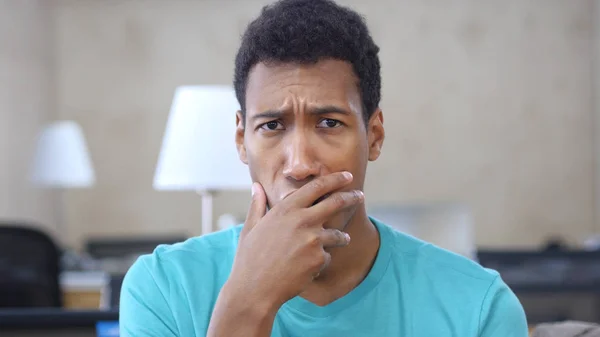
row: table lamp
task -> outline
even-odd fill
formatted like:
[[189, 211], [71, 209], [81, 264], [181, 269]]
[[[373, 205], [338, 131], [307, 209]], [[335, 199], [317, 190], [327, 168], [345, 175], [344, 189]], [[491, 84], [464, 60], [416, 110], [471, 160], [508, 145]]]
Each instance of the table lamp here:
[[183, 86], [176, 89], [166, 127], [154, 177], [153, 186], [155, 190], [194, 190], [201, 196], [202, 214], [202, 234], [207, 234], [213, 231], [212, 207], [214, 193], [223, 190], [250, 190], [252, 183], [247, 166], [240, 161], [234, 141], [236, 128], [235, 114], [240, 108], [233, 89], [227, 86], [207, 85], [203, 86]]
[[[64, 189], [69, 188], [83, 188], [93, 186], [95, 182], [95, 174], [89, 154], [85, 138], [80, 126], [74, 121], [65, 120], [54, 122], [43, 128], [38, 137], [30, 174], [30, 179], [33, 184], [40, 187]], [[62, 202], [58, 211], [58, 226], [64, 226]]]

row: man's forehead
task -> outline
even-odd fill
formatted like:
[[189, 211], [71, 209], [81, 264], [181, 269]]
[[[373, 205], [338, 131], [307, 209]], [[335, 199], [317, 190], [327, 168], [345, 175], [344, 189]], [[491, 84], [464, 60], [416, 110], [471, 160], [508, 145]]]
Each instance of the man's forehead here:
[[296, 103], [300, 100], [303, 104], [314, 105], [343, 105], [356, 104], [355, 100], [360, 99], [356, 78], [350, 64], [344, 61], [332, 60], [325, 60], [310, 64], [285, 63], [273, 64], [258, 63], [250, 72], [246, 89], [246, 106], [249, 114], [260, 110], [277, 108], [281, 109], [290, 104]]
[[251, 68], [248, 78], [248, 87], [252, 84], [262, 84], [276, 80], [289, 82], [300, 81], [304, 82], [324, 80], [340, 82], [358, 83], [358, 79], [354, 73], [352, 66], [349, 62], [332, 59], [326, 59], [313, 63], [281, 62], [259, 62]]

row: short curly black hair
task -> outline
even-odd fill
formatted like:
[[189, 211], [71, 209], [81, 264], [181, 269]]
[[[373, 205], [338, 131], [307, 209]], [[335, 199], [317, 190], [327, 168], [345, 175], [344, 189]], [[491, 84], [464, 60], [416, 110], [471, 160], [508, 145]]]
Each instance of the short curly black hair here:
[[362, 100], [363, 116], [366, 123], [379, 105], [381, 94], [380, 62], [378, 56], [379, 48], [374, 42], [362, 17], [353, 10], [340, 6], [330, 0], [281, 0], [273, 4], [263, 7], [261, 15], [248, 25], [235, 60], [234, 84], [236, 95], [245, 120], [245, 108], [246, 87], [250, 70], [256, 63], [295, 63], [306, 64], [315, 63], [323, 59], [335, 59], [350, 62], [359, 81], [358, 85]]

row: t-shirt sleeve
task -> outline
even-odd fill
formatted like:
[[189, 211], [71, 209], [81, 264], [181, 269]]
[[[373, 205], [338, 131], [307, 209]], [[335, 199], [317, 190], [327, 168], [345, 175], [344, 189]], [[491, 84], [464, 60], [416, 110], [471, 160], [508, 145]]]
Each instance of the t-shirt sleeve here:
[[497, 276], [489, 288], [483, 301], [481, 311], [479, 323], [479, 337], [526, 337], [529, 335], [527, 322], [525, 313], [521, 304], [516, 296], [503, 281], [500, 276]]
[[156, 256], [143, 256], [136, 261], [128, 271], [123, 282], [120, 298], [120, 314], [119, 321], [121, 337], [133, 336], [138, 337], [173, 337], [179, 335], [175, 321], [169, 305], [168, 296], [163, 289], [169, 289], [162, 278], [157, 278], [156, 273], [159, 269], [160, 260]]

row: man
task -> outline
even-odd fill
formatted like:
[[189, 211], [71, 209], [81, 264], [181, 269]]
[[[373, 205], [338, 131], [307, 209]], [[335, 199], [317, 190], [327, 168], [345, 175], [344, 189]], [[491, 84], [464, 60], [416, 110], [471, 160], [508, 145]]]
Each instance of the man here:
[[124, 282], [121, 301], [121, 328], [123, 336], [209, 336], [213, 337], [254, 336], [285, 336], [522, 337], [527, 336], [527, 326], [522, 306], [496, 272], [488, 270], [469, 260], [398, 232], [368, 216], [365, 211], [363, 189], [367, 163], [379, 157], [384, 139], [383, 115], [378, 106], [380, 98], [380, 67], [377, 48], [359, 14], [327, 0], [283, 0], [264, 9], [259, 17], [248, 26], [236, 59], [234, 84], [241, 109], [237, 114], [236, 142], [240, 158], [248, 166], [254, 183], [252, 201], [244, 224], [236, 228], [191, 239], [179, 244], [157, 248], [153, 254], [141, 257], [129, 271]]

